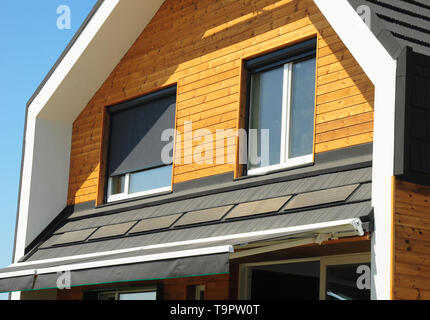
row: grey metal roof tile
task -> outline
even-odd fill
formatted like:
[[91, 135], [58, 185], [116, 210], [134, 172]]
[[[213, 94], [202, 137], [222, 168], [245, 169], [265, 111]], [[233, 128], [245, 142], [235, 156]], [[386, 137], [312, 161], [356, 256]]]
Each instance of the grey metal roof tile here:
[[[363, 184], [350, 197], [348, 201], [359, 201], [371, 199], [371, 187], [372, 167], [362, 168], [325, 174], [266, 184], [228, 191], [224, 191], [156, 205], [151, 205], [149, 201], [146, 207], [127, 210], [106, 215], [94, 216], [83, 215], [79, 220], [66, 221], [66, 224], [47, 240], [34, 255], [36, 257], [43, 254], [38, 251], [46, 252], [46, 256], [52, 256], [47, 252], [53, 252], [52, 244], [61, 236], [60, 232], [70, 232], [116, 224], [122, 224], [142, 220], [146, 222], [140, 222], [141, 229], [133, 229], [127, 236], [121, 235], [95, 242], [91, 241], [76, 245], [62, 246], [61, 254], [77, 254], [119, 249], [134, 246], [140, 246], [168, 241], [173, 242], [179, 239], [189, 239], [187, 235], [173, 231], [187, 231], [191, 237], [205, 237], [237, 232], [259, 230], [285, 225], [286, 221], [294, 225], [309, 223], [313, 223], [322, 219], [335, 219], [339, 217], [348, 217], [355, 212], [345, 212], [347, 204], [340, 204], [327, 211], [317, 211], [303, 208], [300, 215], [292, 214], [278, 214], [271, 217], [269, 226], [267, 219], [255, 215], [251, 218], [233, 222], [230, 218], [223, 222], [204, 227], [198, 224], [184, 229], [168, 229], [182, 214], [193, 211], [197, 211], [242, 204], [250, 208], [244, 215], [257, 212], [251, 203], [276, 198], [283, 198], [287, 199], [294, 195], [353, 184]], [[54, 250], [52, 257], [58, 256], [58, 251]], [[136, 233], [146, 231], [145, 235], [136, 235]], [[102, 209], [96, 207], [95, 212], [100, 213]], [[164, 219], [170, 220], [163, 224]], [[276, 207], [272, 212], [278, 211]], [[159, 227], [165, 229], [160, 231]], [[338, 206], [343, 209], [336, 209]], [[315, 217], [314, 212], [318, 212]]]
[[354, 184], [356, 185], [352, 185], [334, 188], [305, 193], [300, 194], [291, 199], [283, 209], [284, 211], [287, 210], [307, 207], [336, 202], [344, 201], [358, 188], [359, 184]]
[[354, 192], [348, 200], [349, 201], [358, 201], [369, 200], [371, 199], [372, 191], [372, 184], [370, 183], [364, 183], [366, 184], [361, 184], [359, 188]]
[[78, 231], [68, 232], [61, 235], [52, 243], [52, 245], [56, 245], [65, 244], [84, 241], [97, 229], [95, 228], [91, 228], [93, 229], [87, 229]]
[[127, 231], [131, 229], [131, 227], [138, 221], [133, 221], [135, 222], [131, 222], [119, 224], [110, 225], [101, 227], [96, 230], [89, 238], [89, 240], [100, 239], [110, 237], [119, 236], [124, 235]]
[[225, 219], [230, 219], [249, 216], [279, 211], [279, 210], [292, 196], [287, 196], [285, 197], [276, 198], [243, 203], [238, 205], [232, 209]]
[[100, 217], [91, 217], [93, 218], [88, 218], [80, 220], [75, 221], [71, 221], [67, 223], [63, 226], [54, 232], [57, 233], [55, 234], [68, 232], [72, 231], [76, 231], [90, 228], [103, 226], [109, 224], [112, 217], [106, 217], [106, 219], [100, 219]]
[[231, 205], [229, 206], [217, 207], [213, 208], [189, 212], [182, 216], [174, 225], [175, 227], [207, 222], [217, 221], [221, 219], [233, 206]]
[[130, 234], [135, 233], [145, 232], [154, 230], [158, 230], [168, 228], [173, 225], [173, 224], [181, 215], [182, 214], [178, 214], [174, 215], [164, 216], [161, 217], [146, 219], [139, 221], [129, 232]]
[[62, 234], [54, 234], [44, 242], [38, 247], [41, 249], [45, 248], [50, 247], [56, 242], [61, 235]]
[[119, 238], [96, 242], [86, 242], [76, 245], [72, 245], [60, 248], [54, 247], [39, 250], [28, 259], [31, 261], [73, 255], [137, 247], [149, 245], [181, 241], [240, 233], [265, 230], [270, 229], [316, 223], [367, 216], [371, 210], [371, 205], [369, 201], [359, 203], [343, 204], [335, 207], [315, 209], [287, 214], [278, 214], [273, 216], [261, 217], [252, 219], [226, 222], [211, 225], [199, 226], [183, 229], [172, 229], [162, 232], [153, 233]]

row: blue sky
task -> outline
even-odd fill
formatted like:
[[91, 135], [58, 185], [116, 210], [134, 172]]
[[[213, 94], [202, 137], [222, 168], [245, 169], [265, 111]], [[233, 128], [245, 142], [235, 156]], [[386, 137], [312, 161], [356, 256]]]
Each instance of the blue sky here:
[[[33, 1], [1, 0], [0, 5], [0, 37], [1, 41], [0, 60], [0, 87], [2, 100], [0, 105], [3, 115], [0, 126], [0, 148], [1, 152], [0, 163], [1, 180], [0, 187], [0, 267], [4, 267], [11, 263], [14, 237], [21, 157], [26, 103], [64, 49], [94, 5], [97, 0], [53, 0]], [[57, 20], [59, 16], [56, 12], [59, 5], [68, 5], [71, 10], [71, 30], [58, 30], [57, 25]], [[8, 298], [6, 294], [0, 294], [0, 299]]]

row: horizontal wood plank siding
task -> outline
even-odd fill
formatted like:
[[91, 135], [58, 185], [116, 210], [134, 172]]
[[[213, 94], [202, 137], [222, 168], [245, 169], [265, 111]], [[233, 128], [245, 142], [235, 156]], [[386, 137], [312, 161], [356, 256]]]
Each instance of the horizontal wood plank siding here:
[[418, 185], [397, 180], [395, 184], [394, 219], [394, 245], [393, 267], [393, 286], [392, 290], [394, 299], [430, 299], [430, 187]]
[[[193, 121], [193, 130], [208, 129], [213, 132], [217, 129], [236, 129], [239, 123], [239, 113], [241, 86], [242, 59], [253, 56], [318, 35], [315, 141], [315, 152], [322, 152], [373, 141], [373, 86], [360, 67], [311, 0], [167, 0], [137, 40], [74, 123], [73, 128], [69, 191], [68, 200], [69, 204], [96, 200], [104, 182], [100, 177], [103, 124], [103, 108], [176, 83], [178, 88], [176, 128], [183, 135], [185, 121]], [[181, 159], [182, 164], [175, 164], [172, 182], [177, 183], [235, 170], [235, 163], [184, 164], [190, 159], [192, 152], [186, 150], [183, 137], [182, 144], [176, 146], [175, 160]], [[224, 151], [226, 157], [235, 157], [235, 145], [227, 145]]]
[[136, 288], [154, 285], [155, 284], [162, 284], [163, 300], [187, 300], [187, 286], [205, 285], [205, 299], [210, 300], [229, 300], [230, 290], [229, 274], [218, 275], [198, 277], [182, 278], [170, 279], [158, 281], [131, 282], [127, 284], [121, 283], [117, 284], [113, 283], [114, 284], [74, 287], [68, 290], [57, 290], [57, 300], [83, 300], [83, 295], [84, 291], [117, 289], [126, 288]]

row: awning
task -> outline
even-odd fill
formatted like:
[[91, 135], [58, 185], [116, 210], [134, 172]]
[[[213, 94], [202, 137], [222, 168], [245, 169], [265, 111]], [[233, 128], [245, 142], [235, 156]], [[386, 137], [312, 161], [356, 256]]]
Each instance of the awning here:
[[156, 245], [62, 258], [16, 263], [4, 269], [0, 269], [0, 292], [6, 292], [58, 288], [57, 281], [61, 281], [64, 272], [70, 272], [70, 287], [96, 284], [164, 279], [229, 273], [229, 261], [240, 257], [312, 243], [321, 243], [327, 240], [364, 234], [360, 218], [321, 223], [237, 234]]

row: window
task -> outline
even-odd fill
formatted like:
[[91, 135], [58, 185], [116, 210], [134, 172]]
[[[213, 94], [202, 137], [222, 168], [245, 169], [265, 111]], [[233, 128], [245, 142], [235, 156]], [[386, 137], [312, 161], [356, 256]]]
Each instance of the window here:
[[188, 285], [187, 288], [187, 300], [205, 300], [205, 285]]
[[253, 263], [241, 264], [240, 269], [239, 299], [295, 300], [370, 300], [370, 253], [364, 253], [324, 257]]
[[[313, 158], [314, 121], [315, 99], [315, 75], [316, 69], [315, 46], [315, 40], [311, 40], [249, 61], [245, 64], [250, 73], [248, 125], [249, 133], [248, 166], [248, 174], [258, 174], [269, 171], [311, 163]], [[269, 132], [266, 141], [262, 131]]]
[[108, 161], [108, 177], [107, 202], [162, 192], [171, 191], [172, 169], [172, 163], [165, 163], [167, 159], [162, 159], [162, 150], [168, 144], [160, 139], [164, 130], [174, 128], [176, 101], [176, 87], [173, 87], [121, 104], [107, 108], [110, 115], [110, 127]]
[[132, 290], [129, 291], [125, 290], [105, 291], [97, 293], [97, 300], [157, 300], [157, 292], [156, 288], [148, 288], [144, 289]]

